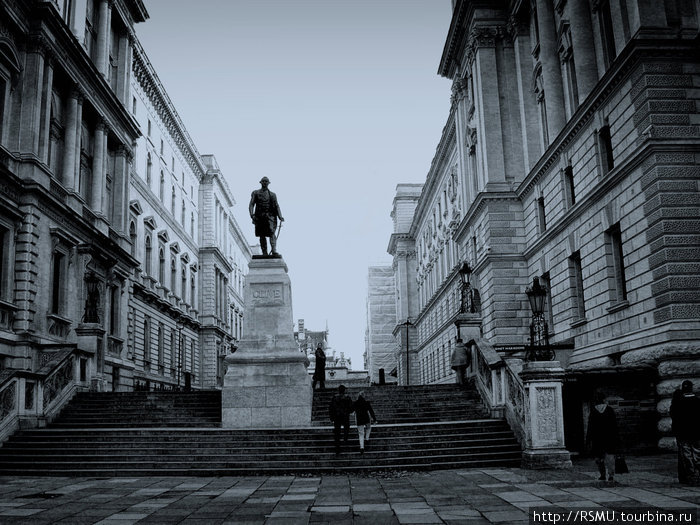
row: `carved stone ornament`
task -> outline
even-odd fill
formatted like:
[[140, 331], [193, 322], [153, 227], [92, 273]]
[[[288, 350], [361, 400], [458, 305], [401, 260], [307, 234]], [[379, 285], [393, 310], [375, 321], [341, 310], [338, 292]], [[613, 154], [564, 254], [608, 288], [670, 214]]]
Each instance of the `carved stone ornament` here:
[[557, 421], [555, 393], [555, 388], [551, 387], [538, 387], [536, 391], [537, 419], [537, 431], [539, 439], [545, 441], [556, 441], [557, 433]]
[[520, 17], [515, 15], [511, 15], [506, 25], [507, 31], [511, 38], [516, 38], [520, 36], [529, 36], [530, 31], [528, 22]]
[[468, 37], [467, 52], [467, 58], [469, 63], [473, 62], [476, 53], [479, 48], [492, 48], [496, 46], [496, 41], [503, 38], [507, 35], [506, 26], [478, 26], [473, 28]]

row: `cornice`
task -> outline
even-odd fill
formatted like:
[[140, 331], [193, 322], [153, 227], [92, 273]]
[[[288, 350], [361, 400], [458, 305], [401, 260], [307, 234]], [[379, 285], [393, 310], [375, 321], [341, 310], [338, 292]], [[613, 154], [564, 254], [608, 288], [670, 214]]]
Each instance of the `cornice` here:
[[414, 213], [409, 233], [411, 236], [416, 237], [424, 216], [429, 207], [432, 203], [435, 189], [439, 182], [441, 171], [445, 165], [446, 160], [456, 143], [455, 140], [456, 135], [455, 112], [453, 107], [450, 111], [447, 121], [443, 129], [441, 138], [436, 149], [436, 153], [433, 159], [417, 205]]
[[223, 266], [227, 273], [232, 273], [234, 269], [230, 261], [226, 258], [224, 254], [218, 246], [207, 246], [203, 247], [200, 247], [200, 263], [204, 262], [204, 255], [209, 255], [213, 256], [218, 263]]
[[452, 77], [454, 69], [453, 65], [457, 60], [465, 41], [464, 36], [469, 2], [466, 0], [457, 0], [454, 7], [449, 29], [438, 69], [437, 74], [444, 77]]
[[495, 201], [516, 201], [520, 202], [520, 197], [513, 191], [481, 191], [475, 198], [461, 222], [454, 232], [454, 240], [459, 241], [468, 228], [476, 219], [488, 202]]
[[413, 238], [410, 234], [406, 233], [395, 233], [391, 234], [389, 243], [387, 249], [388, 253], [393, 256], [397, 254], [398, 243], [402, 241], [415, 242]]
[[135, 38], [133, 44], [133, 71], [135, 79], [140, 85], [144, 93], [148, 97], [157, 113], [166, 127], [170, 135], [200, 183], [207, 169], [202, 160], [201, 156], [186, 129], [158, 76], [148, 58], [139, 40]]

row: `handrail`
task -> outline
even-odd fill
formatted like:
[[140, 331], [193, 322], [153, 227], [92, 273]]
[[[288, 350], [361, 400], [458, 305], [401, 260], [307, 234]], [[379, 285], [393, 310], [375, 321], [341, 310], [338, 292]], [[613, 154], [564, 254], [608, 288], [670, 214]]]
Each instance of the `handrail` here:
[[479, 338], [473, 338], [467, 344], [472, 350], [472, 373], [475, 377], [475, 383], [485, 404], [493, 417], [504, 417], [509, 423], [520, 443], [524, 443], [525, 431], [525, 411], [524, 402], [525, 396], [523, 383], [519, 376], [519, 359], [504, 359], [495, 349], [489, 341]]
[[49, 357], [37, 371], [23, 370], [0, 370], [0, 443], [17, 429], [20, 424], [33, 426], [42, 425], [58, 413], [64, 404], [81, 385], [81, 379], [83, 379], [83, 386], [89, 382], [89, 373], [91, 366], [85, 366], [85, 377], [81, 378], [82, 368], [76, 366], [80, 357], [94, 358], [93, 354], [77, 348], [69, 346], [60, 348], [53, 352], [41, 354]]

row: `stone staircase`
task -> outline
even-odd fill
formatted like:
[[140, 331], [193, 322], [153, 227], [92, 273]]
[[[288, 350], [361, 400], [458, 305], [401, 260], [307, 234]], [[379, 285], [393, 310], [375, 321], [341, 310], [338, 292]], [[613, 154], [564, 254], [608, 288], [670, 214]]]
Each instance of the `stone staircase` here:
[[278, 430], [221, 430], [220, 425], [220, 392], [151, 392], [78, 394], [51, 425], [44, 429], [22, 430], [13, 435], [0, 449], [0, 475], [123, 476], [207, 476], [285, 473], [318, 473], [363, 471], [385, 469], [422, 469], [518, 466], [520, 461], [520, 448], [505, 421], [485, 418], [474, 391], [461, 391], [451, 386], [384, 387], [365, 388], [366, 397], [371, 400], [380, 423], [375, 426], [366, 453], [360, 456], [356, 430], [351, 429], [349, 441], [339, 457], [334, 454], [332, 429], [327, 422], [327, 406], [334, 391], [316, 392], [314, 398], [313, 427]]

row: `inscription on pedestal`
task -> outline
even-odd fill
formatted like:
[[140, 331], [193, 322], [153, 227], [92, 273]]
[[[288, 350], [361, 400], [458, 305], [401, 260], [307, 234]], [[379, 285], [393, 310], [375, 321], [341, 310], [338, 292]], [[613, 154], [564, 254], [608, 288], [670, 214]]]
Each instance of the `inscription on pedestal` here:
[[251, 291], [253, 306], [280, 306], [284, 304], [284, 298], [283, 287], [281, 284], [277, 285], [265, 284], [251, 284]]

